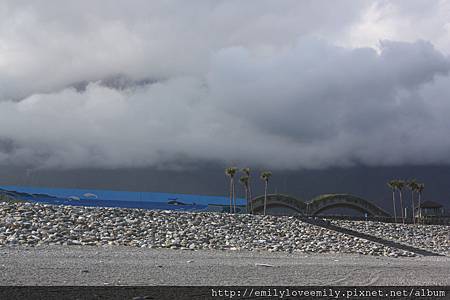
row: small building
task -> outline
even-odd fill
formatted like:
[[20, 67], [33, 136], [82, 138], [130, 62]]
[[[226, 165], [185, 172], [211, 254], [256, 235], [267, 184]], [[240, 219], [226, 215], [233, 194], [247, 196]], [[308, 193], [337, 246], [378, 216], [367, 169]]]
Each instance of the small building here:
[[433, 201], [424, 201], [420, 206], [418, 209], [420, 209], [420, 213], [419, 215], [423, 217], [432, 216], [443, 216], [444, 214], [444, 209], [443, 205]]

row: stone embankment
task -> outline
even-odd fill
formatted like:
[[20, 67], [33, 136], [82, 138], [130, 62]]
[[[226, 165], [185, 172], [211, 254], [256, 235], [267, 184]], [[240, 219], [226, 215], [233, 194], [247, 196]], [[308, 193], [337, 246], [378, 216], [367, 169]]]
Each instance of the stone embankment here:
[[[397, 257], [402, 256], [414, 256], [414, 253], [385, 246], [380, 244], [305, 223], [293, 217], [287, 217], [252, 215], [238, 215], [214, 213], [194, 213], [167, 211], [153, 211], [149, 210], [49, 205], [30, 203], [18, 203], [2, 202], [0, 206], [0, 246], [25, 245], [29, 246], [50, 245], [85, 245], [89, 246], [120, 245], [154, 248], [166, 248], [192, 250], [203, 249], [226, 250], [276, 251], [312, 253], [353, 253], [369, 255]], [[444, 242], [439, 238], [436, 243]]]
[[450, 255], [450, 226], [441, 225], [402, 224], [377, 222], [371, 221], [360, 221], [338, 220], [328, 220], [334, 225], [368, 234], [385, 239], [408, 245], [441, 254], [446, 255]]

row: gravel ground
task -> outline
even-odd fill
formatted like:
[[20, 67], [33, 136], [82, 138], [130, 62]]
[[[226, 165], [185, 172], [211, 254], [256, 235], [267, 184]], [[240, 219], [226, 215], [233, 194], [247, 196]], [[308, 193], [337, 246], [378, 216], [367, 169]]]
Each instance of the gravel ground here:
[[446, 255], [450, 255], [450, 226], [440, 225], [424, 225], [402, 224], [385, 223], [381, 222], [365, 221], [332, 220], [331, 220], [330, 221], [335, 225], [390, 240], [398, 242], [438, 253]]
[[450, 257], [410, 257], [396, 258], [349, 254], [312, 254], [273, 252], [228, 251], [212, 250], [185, 251], [166, 249], [153, 249], [119, 246], [88, 247], [84, 246], [49, 246], [27, 247], [22, 246], [12, 247], [8, 246], [0, 249], [0, 285], [182, 285], [450, 285]]
[[36, 204], [32, 203], [16, 203], [2, 202], [0, 206], [0, 246], [23, 245], [31, 246], [48, 245], [84, 245], [88, 246], [117, 245], [151, 248], [162, 248], [200, 250], [242, 250], [278, 252], [323, 253], [349, 253], [396, 257], [401, 256], [414, 256], [415, 254], [305, 223], [293, 217], [263, 216], [257, 215], [240, 215], [213, 213], [192, 213], [168, 211], [154, 211], [138, 209], [97, 208]]

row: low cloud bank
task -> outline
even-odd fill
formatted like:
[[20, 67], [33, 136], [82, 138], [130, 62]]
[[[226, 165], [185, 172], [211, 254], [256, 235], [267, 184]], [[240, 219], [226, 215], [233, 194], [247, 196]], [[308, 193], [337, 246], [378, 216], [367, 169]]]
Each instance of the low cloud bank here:
[[[288, 30], [299, 15], [305, 15], [294, 2], [281, 6], [277, 12], [269, 14], [270, 4], [264, 4], [251, 21], [239, 30], [231, 26], [220, 27], [218, 20], [229, 20], [230, 15], [235, 16], [237, 24], [243, 24], [249, 12], [236, 15], [236, 5], [221, 1], [221, 6], [202, 4], [203, 15], [217, 18], [204, 21], [212, 27], [206, 28], [193, 24], [191, 30], [183, 27], [197, 17], [197, 12], [172, 12], [179, 15], [168, 30], [164, 15], [170, 13], [163, 7], [154, 8], [157, 13], [145, 23], [145, 16], [124, 11], [120, 20], [113, 19], [117, 8], [106, 7], [103, 12], [107, 17], [100, 15], [101, 8], [90, 7], [96, 14], [83, 16], [86, 28], [80, 25], [78, 6], [73, 10], [74, 18], [52, 23], [55, 11], [36, 12], [36, 7], [25, 8], [2, 4], [11, 17], [6, 18], [12, 31], [0, 30], [0, 165], [27, 165], [31, 168], [136, 167], [186, 168], [199, 162], [230, 163], [278, 169], [320, 168], [357, 165], [450, 164], [450, 101], [449, 56], [426, 40], [408, 41], [382, 40], [374, 47], [337, 46], [336, 37], [352, 26], [361, 10], [374, 8], [356, 4], [339, 19], [331, 19], [320, 26], [310, 20], [304, 24], [304, 32]], [[308, 10], [312, 15], [324, 2]]]

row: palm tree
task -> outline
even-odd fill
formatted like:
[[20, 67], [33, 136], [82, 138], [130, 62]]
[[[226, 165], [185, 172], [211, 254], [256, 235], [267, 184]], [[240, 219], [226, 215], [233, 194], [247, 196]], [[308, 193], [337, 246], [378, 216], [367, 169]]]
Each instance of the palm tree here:
[[239, 180], [240, 182], [243, 186], [245, 191], [246, 205], [247, 212], [248, 212], [249, 200], [249, 177], [247, 176], [241, 176]]
[[261, 180], [263, 180], [265, 184], [264, 202], [264, 210], [263, 214], [266, 215], [267, 197], [268, 183], [270, 176], [271, 178], [272, 173], [268, 171], [263, 171], [260, 176]]
[[425, 187], [425, 185], [423, 183], [419, 183], [417, 187], [417, 191], [419, 196], [418, 201], [419, 217], [419, 222], [421, 219], [421, 199], [423, 191]]
[[396, 207], [395, 202], [395, 198], [396, 182], [395, 180], [391, 180], [387, 183], [388, 187], [392, 190], [392, 199], [393, 203], [394, 217], [395, 222], [397, 222]]
[[235, 167], [230, 167], [225, 169], [225, 173], [229, 178], [230, 176], [230, 213], [232, 213], [233, 211], [233, 201], [234, 203], [234, 213], [236, 211], [235, 200], [235, 192], [234, 177], [237, 171], [237, 168]]
[[408, 182], [407, 183], [408, 188], [411, 190], [411, 198], [412, 218], [413, 224], [415, 224], [415, 210], [414, 195], [417, 190], [418, 183], [417, 182], [415, 179], [413, 179]]
[[250, 208], [250, 213], [253, 213], [252, 195], [251, 186], [251, 175], [250, 168], [246, 167], [248, 168], [244, 168], [241, 170], [248, 178], [248, 197], [249, 201], [248, 201]]
[[397, 189], [399, 192], [400, 199], [401, 213], [403, 223], [405, 223], [405, 218], [403, 204], [402, 191], [405, 186], [405, 181], [401, 180], [396, 180], [396, 183]]

